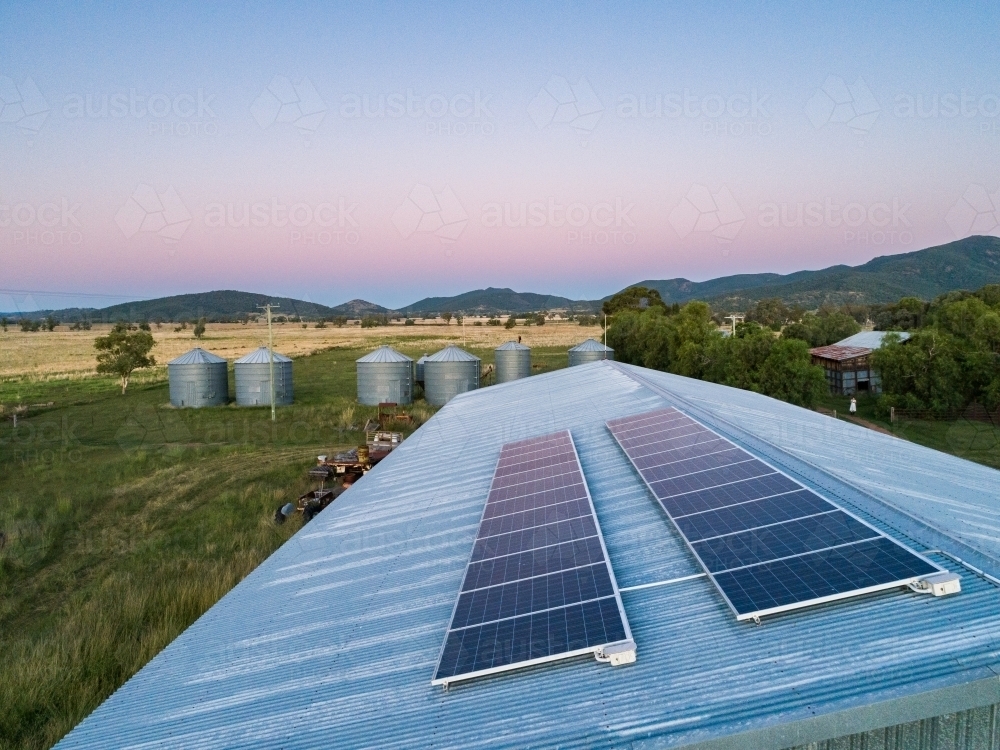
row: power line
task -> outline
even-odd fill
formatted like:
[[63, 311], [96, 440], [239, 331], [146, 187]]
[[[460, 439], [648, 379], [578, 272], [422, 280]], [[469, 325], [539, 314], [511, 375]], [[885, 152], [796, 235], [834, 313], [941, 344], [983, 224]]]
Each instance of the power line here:
[[104, 299], [141, 300], [145, 298], [139, 296], [129, 296], [105, 294], [82, 293], [66, 292], [59, 292], [36, 290], [26, 290], [0, 289], [0, 294], [14, 294], [41, 295], [63, 297], [74, 297]]

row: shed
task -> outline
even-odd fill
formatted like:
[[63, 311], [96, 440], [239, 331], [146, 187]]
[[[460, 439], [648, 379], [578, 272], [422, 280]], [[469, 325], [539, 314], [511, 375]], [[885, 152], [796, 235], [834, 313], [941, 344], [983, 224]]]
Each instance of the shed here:
[[[776, 750], [783, 748], [995, 749], [1000, 743], [1000, 657], [997, 653], [1000, 594], [999, 471], [747, 391], [613, 362], [598, 362], [458, 395], [384, 460], [259, 566], [62, 740], [60, 750], [123, 748], [276, 748], [375, 747], [398, 750], [442, 744], [452, 747], [669, 748]], [[609, 432], [606, 422], [669, 407], [682, 411], [764, 462], [961, 576], [961, 594], [935, 598], [902, 588], [826, 603], [753, 622], [738, 622]], [[484, 677], [444, 689], [431, 684], [490, 495], [502, 445], [564, 430], [571, 434], [637, 648], [635, 663], [617, 667], [582, 657]], [[550, 546], [540, 559], [563, 559]]]
[[[870, 357], [872, 351], [881, 347], [887, 332], [877, 331], [864, 331], [846, 338], [831, 345], [810, 349], [813, 364], [821, 366], [824, 370], [831, 393], [839, 395], [848, 395], [860, 392], [878, 393], [881, 389], [879, 375], [871, 368]], [[893, 332], [903, 341], [908, 340], [911, 334], [904, 332]]]

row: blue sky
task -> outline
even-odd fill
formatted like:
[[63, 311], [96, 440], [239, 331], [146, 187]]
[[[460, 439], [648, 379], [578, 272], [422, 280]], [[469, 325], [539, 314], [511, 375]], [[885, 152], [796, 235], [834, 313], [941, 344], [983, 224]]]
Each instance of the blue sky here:
[[[757, 271], [791, 272], [919, 249], [978, 233], [995, 233], [1000, 220], [1000, 70], [997, 7], [989, 4], [702, 4], [506, 4], [492, 6], [304, 3], [221, 8], [204, 4], [21, 4], [0, 7], [0, 100], [0, 246], [3, 256], [0, 309], [36, 304], [43, 308], [231, 287], [335, 303], [360, 296], [389, 306], [493, 285], [592, 299], [644, 278], [706, 278]], [[61, 292], [60, 296], [14, 294], [17, 289]]]

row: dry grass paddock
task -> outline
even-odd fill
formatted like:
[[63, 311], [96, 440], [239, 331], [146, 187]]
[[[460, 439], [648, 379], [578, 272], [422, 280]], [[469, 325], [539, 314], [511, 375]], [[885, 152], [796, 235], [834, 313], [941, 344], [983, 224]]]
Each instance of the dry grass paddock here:
[[[397, 322], [387, 327], [363, 328], [356, 324], [339, 327], [329, 324], [324, 328], [316, 328], [314, 324], [274, 323], [275, 350], [292, 357], [335, 347], [372, 348], [383, 343], [406, 342], [432, 352], [448, 344], [478, 348], [494, 347], [519, 335], [528, 346], [572, 346], [589, 337], [601, 339], [601, 327], [583, 327], [574, 321], [551, 320], [542, 326], [518, 326], [512, 330], [485, 324], [486, 318], [467, 318], [464, 325], [434, 321], [419, 321], [409, 327]], [[95, 325], [91, 331], [72, 331], [66, 326], [58, 326], [54, 331], [24, 332], [13, 326], [0, 334], [0, 381], [15, 379], [41, 380], [95, 376], [94, 339], [110, 330], [110, 325]], [[245, 324], [208, 324], [206, 334], [199, 340], [193, 336], [191, 326], [176, 333], [174, 324], [152, 325], [156, 346], [152, 352], [159, 366], [140, 380], [156, 379], [165, 376], [165, 363], [197, 345], [227, 359], [233, 360], [266, 343], [268, 338], [266, 322]]]

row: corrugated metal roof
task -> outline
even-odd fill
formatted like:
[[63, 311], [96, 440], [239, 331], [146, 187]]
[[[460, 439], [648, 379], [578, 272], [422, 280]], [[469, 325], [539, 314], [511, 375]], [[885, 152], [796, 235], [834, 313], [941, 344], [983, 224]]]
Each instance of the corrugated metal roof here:
[[466, 361], [479, 361], [479, 358], [454, 345], [450, 345], [432, 355], [421, 358], [426, 362], [443, 362]]
[[[876, 349], [881, 347], [883, 339], [890, 332], [882, 331], [862, 331], [835, 343], [836, 346], [861, 347], [871, 349]], [[909, 332], [893, 332], [902, 340], [904, 341], [910, 338]]]
[[867, 355], [871, 353], [872, 349], [863, 347], [843, 346], [837, 344], [809, 349], [810, 354], [816, 356], [826, 359], [841, 361]]
[[495, 351], [504, 351], [517, 350], [521, 351], [525, 350], [529, 350], [529, 347], [518, 342], [514, 341], [509, 341], [497, 347], [496, 347]]
[[[675, 747], [731, 738], [730, 747], [779, 747], [813, 741], [804, 726], [818, 739], [858, 731], [839, 717], [863, 713], [869, 722], [897, 723], [900, 702], [1000, 681], [1000, 589], [936, 554], [931, 559], [963, 574], [961, 595], [938, 599], [900, 591], [862, 597], [765, 619], [761, 626], [737, 622], [700, 570], [608, 433], [603, 421], [672, 404], [687, 411], [917, 549], [941, 548], [1000, 573], [1000, 507], [995, 498], [1000, 472], [749, 392], [601, 361], [461, 394], [259, 567], [63, 740], [60, 748], [225, 748], [418, 747]], [[638, 650], [637, 663], [618, 669], [586, 659], [514, 672], [443, 690], [429, 685], [480, 519], [500, 446], [505, 442], [569, 428], [574, 437], [619, 584], [623, 589], [678, 579], [674, 583], [622, 592]], [[947, 704], [927, 700], [913, 710], [939, 714]], [[795, 742], [773, 739], [787, 726], [795, 728]], [[756, 731], [756, 745], [731, 736]]]
[[[270, 363], [270, 358], [268, 347], [263, 346], [234, 361], [234, 364], [253, 364]], [[273, 355], [273, 362], [291, 362], [291, 359], [275, 351]]]
[[182, 355], [168, 362], [168, 365], [209, 364], [226, 363], [225, 359], [203, 349], [199, 347], [196, 347]]
[[368, 354], [356, 360], [357, 363], [374, 363], [397, 362], [412, 362], [412, 359], [391, 347], [387, 345], [382, 345]]
[[612, 347], [608, 347], [592, 338], [588, 338], [587, 340], [572, 348], [568, 351], [613, 351]]

